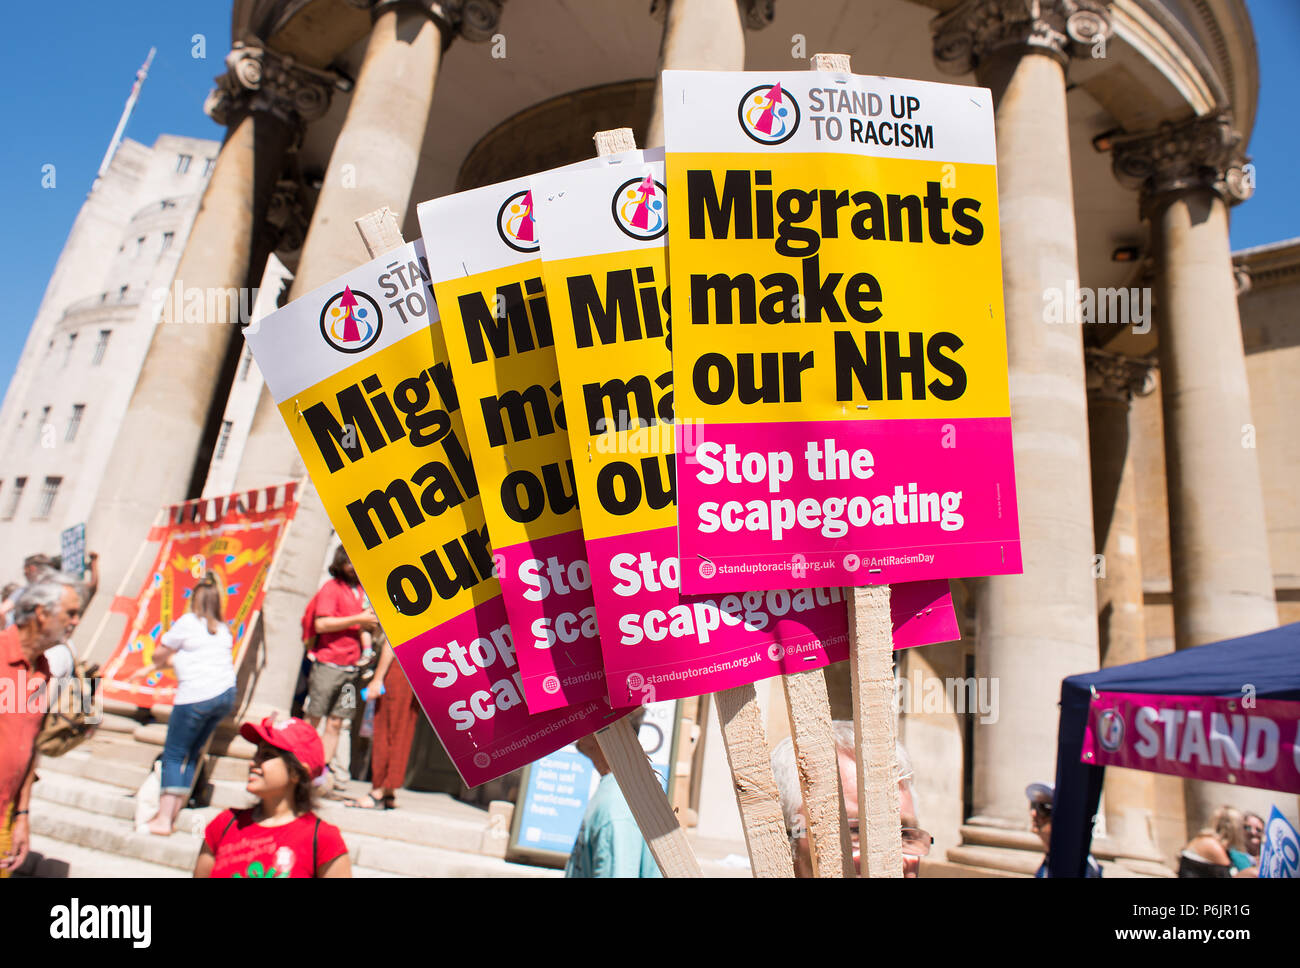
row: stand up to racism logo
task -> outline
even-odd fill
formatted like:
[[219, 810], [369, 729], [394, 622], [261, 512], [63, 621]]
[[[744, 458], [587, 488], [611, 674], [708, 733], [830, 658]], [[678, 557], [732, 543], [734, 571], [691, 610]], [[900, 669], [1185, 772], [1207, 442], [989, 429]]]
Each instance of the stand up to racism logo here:
[[538, 251], [540, 243], [536, 232], [533, 200], [531, 190], [523, 190], [508, 197], [499, 209], [497, 219], [497, 227], [501, 238], [509, 247], [517, 251], [528, 253]]
[[789, 92], [783, 90], [779, 82], [773, 85], [760, 85], [749, 90], [741, 99], [738, 109], [738, 116], [742, 130], [753, 140], [761, 144], [774, 145], [787, 141], [796, 132], [800, 119], [800, 112], [797, 102]]
[[633, 178], [622, 184], [614, 194], [611, 207], [615, 224], [626, 234], [638, 240], [649, 241], [662, 236], [666, 230], [666, 189], [663, 184], [654, 180], [650, 174], [646, 174], [643, 179]]
[[323, 338], [336, 350], [346, 353], [360, 353], [369, 348], [379, 336], [382, 328], [382, 316], [376, 300], [362, 291], [345, 286], [344, 290], [329, 298], [321, 310], [320, 327]]

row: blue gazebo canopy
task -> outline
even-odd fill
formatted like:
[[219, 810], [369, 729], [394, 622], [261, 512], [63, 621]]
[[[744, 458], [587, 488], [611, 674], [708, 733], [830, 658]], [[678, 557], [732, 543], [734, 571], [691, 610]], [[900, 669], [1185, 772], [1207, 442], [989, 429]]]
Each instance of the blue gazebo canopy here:
[[1275, 629], [1180, 651], [1139, 662], [1066, 678], [1062, 683], [1054, 805], [1048, 877], [1083, 877], [1104, 776], [1104, 768], [1080, 762], [1092, 690], [1112, 692], [1230, 697], [1241, 698], [1245, 684], [1253, 685], [1257, 699], [1300, 701], [1300, 622]]

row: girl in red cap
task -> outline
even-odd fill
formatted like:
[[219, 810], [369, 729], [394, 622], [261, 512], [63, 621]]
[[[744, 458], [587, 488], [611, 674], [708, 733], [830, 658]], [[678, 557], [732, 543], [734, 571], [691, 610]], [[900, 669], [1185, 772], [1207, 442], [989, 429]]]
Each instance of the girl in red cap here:
[[246, 790], [261, 801], [249, 810], [224, 810], [206, 828], [203, 846], [193, 876], [222, 878], [351, 877], [350, 858], [338, 827], [321, 821], [313, 812], [313, 780], [326, 769], [321, 740], [314, 729], [300, 719], [274, 720], [269, 716], [259, 724], [244, 723], [240, 735], [259, 746], [250, 767]]

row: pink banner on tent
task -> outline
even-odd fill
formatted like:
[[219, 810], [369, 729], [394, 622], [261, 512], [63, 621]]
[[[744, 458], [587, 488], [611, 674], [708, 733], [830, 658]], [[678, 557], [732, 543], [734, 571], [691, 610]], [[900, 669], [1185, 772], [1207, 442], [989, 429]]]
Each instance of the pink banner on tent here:
[[496, 597], [396, 647], [395, 654], [420, 704], [465, 783], [472, 787], [506, 774], [595, 731], [625, 715], [629, 710], [611, 710], [603, 698], [531, 716], [523, 700], [523, 683], [514, 640], [501, 596]]
[[1098, 692], [1091, 702], [1081, 756], [1082, 763], [1100, 766], [1116, 766], [1203, 780], [1300, 793], [1300, 702], [1243, 698]]
[[[687, 596], [680, 595], [675, 529], [660, 529], [587, 541], [602, 629], [601, 639], [610, 701], [615, 706], [691, 697], [784, 674], [810, 670], [848, 658], [847, 606], [842, 588], [751, 590], [743, 593]], [[903, 584], [890, 589], [895, 648], [955, 640], [960, 637], [947, 580]]]
[[820, 421], [753, 424], [698, 424], [678, 427], [676, 475], [683, 591], [691, 594], [788, 587], [885, 584], [933, 579], [1020, 573], [1022, 569], [1009, 418], [956, 418], [949, 420]]
[[599, 629], [582, 531], [571, 531], [493, 550], [494, 561], [515, 638], [527, 705], [531, 712], [537, 713], [606, 697], [606, 683], [601, 659]]

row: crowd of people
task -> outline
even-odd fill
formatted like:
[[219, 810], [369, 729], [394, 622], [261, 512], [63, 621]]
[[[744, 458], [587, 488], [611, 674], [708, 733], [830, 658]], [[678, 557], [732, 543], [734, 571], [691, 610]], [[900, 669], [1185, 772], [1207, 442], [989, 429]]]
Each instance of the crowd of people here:
[[[195, 877], [351, 877], [347, 847], [338, 828], [315, 815], [316, 798], [323, 794], [358, 809], [391, 810], [404, 782], [418, 714], [417, 702], [341, 545], [329, 568], [330, 577], [309, 603], [302, 619], [307, 666], [305, 716], [242, 723], [239, 735], [256, 745], [245, 788], [257, 801], [250, 809], [222, 811], [206, 828]], [[187, 610], [162, 634], [149, 660], [132, 678], [170, 668], [178, 682], [162, 754], [160, 808], [147, 826], [152, 835], [170, 836], [179, 812], [190, 799], [199, 762], [214, 731], [236, 706], [236, 679], [224, 589], [211, 571], [192, 589]], [[74, 674], [77, 654], [70, 640], [98, 583], [97, 555], [88, 555], [88, 574], [66, 574], [56, 558], [34, 554], [23, 561], [24, 584], [11, 583], [0, 594], [0, 677], [12, 695], [38, 696]], [[566, 871], [568, 877], [655, 877], [658, 869], [593, 734], [577, 743], [601, 777], [585, 813]], [[0, 717], [0, 879], [22, 865], [30, 846], [29, 812], [37, 759], [36, 746], [47, 704], [29, 701], [29, 706]], [[1226, 805], [1185, 845], [1180, 858], [1179, 877], [1257, 877], [1264, 819]], [[359, 717], [358, 700], [374, 704], [370, 793], [351, 800], [331, 769], [346, 723]], [[793, 741], [786, 738], [770, 754], [797, 876], [813, 876]], [[904, 877], [914, 877], [934, 841], [917, 820], [911, 761], [900, 743], [897, 752]], [[859, 861], [857, 776], [852, 723], [836, 721], [833, 729], [855, 864]], [[1049, 849], [1054, 793], [1050, 784], [1032, 783], [1026, 790], [1031, 829]], [[1102, 877], [1101, 865], [1088, 856], [1087, 877]], [[1047, 875], [1046, 853], [1036, 876]]]

